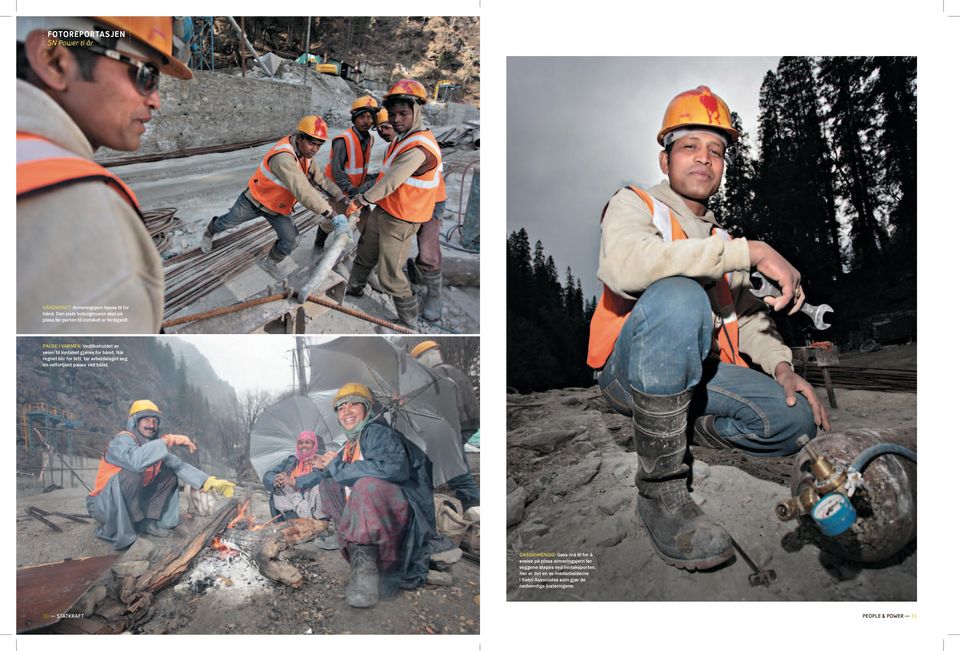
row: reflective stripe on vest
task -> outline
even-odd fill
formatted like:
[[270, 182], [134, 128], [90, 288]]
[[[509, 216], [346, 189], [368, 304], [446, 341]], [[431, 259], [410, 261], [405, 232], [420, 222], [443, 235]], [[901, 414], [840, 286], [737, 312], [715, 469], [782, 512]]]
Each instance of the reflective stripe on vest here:
[[[601, 296], [591, 320], [587, 362], [592, 368], [599, 369], [605, 365], [614, 348], [618, 336], [637, 299], [627, 299], [615, 293], [604, 284]], [[721, 324], [714, 332], [714, 338], [718, 345], [721, 361], [746, 367], [746, 363], [739, 354], [739, 328], [730, 283], [732, 275], [728, 273], [715, 282], [715, 293], [721, 314]], [[627, 186], [644, 201], [651, 213], [654, 224], [666, 242], [688, 239], [679, 222], [667, 206], [647, 193], [633, 186]], [[731, 237], [723, 229], [714, 228], [712, 233], [727, 240]]]
[[[106, 461], [106, 451], [99, 461], [98, 469], [93, 490], [88, 494], [91, 496], [96, 496], [105, 488], [111, 478], [123, 469]], [[161, 470], [162, 466], [162, 461], [158, 461], [143, 471], [143, 478], [142, 485], [147, 486], [153, 481]], [[131, 437], [136, 443], [136, 438], [131, 432], [123, 431], [116, 436], [126, 435]]]
[[443, 180], [440, 148], [430, 130], [425, 130], [399, 141], [395, 140], [391, 142], [378, 178], [379, 182], [390, 168], [398, 155], [417, 147], [425, 149], [436, 159], [437, 165], [419, 176], [412, 176], [407, 179], [392, 193], [376, 203], [385, 211], [396, 218], [413, 223], [422, 223], [430, 220], [433, 214], [434, 207], [441, 195], [441, 186]]
[[33, 134], [17, 132], [17, 198], [24, 198], [68, 184], [87, 181], [104, 181], [114, 190], [142, 217], [138, 201], [132, 190], [118, 177], [97, 163], [68, 150], [40, 136]]
[[269, 167], [269, 160], [277, 154], [288, 153], [294, 155], [301, 170], [307, 176], [311, 160], [297, 156], [295, 148], [289, 135], [279, 141], [265, 154], [258, 167], [248, 181], [248, 187], [252, 196], [264, 207], [278, 214], [287, 215], [291, 213], [297, 200], [278, 177], [272, 173]]
[[[344, 169], [353, 187], [359, 187], [365, 181], [374, 137], [369, 136], [366, 148], [362, 147], [361, 140], [352, 128], [335, 137], [334, 140], [343, 139], [346, 145], [347, 153], [347, 158]], [[332, 168], [333, 156], [333, 147], [331, 146], [330, 156], [324, 173], [330, 180], [335, 181]]]

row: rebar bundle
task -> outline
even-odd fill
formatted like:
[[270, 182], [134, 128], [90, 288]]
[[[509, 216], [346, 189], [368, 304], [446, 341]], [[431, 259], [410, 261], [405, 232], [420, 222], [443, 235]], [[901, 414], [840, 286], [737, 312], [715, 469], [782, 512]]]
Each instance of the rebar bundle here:
[[[829, 367], [830, 377], [834, 386], [849, 389], [855, 389], [881, 391], [895, 391], [916, 392], [917, 374], [916, 369], [896, 369], [842, 366]], [[805, 370], [804, 375], [811, 384], [824, 386], [822, 369], [815, 366], [808, 366]]]

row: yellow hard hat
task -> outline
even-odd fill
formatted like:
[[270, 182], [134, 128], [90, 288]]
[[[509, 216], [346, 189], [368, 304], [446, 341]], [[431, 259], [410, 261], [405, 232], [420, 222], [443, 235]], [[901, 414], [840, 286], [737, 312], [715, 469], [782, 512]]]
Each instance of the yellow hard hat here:
[[182, 79], [191, 79], [193, 75], [185, 65], [173, 56], [173, 16], [102, 16], [94, 19], [124, 32], [128, 37], [132, 37], [150, 48], [160, 57], [162, 64], [160, 68], [160, 72]]
[[316, 139], [326, 141], [328, 138], [328, 128], [324, 119], [318, 115], [308, 115], [301, 119], [297, 126], [298, 131], [306, 135]]
[[428, 350], [441, 347], [436, 341], [431, 340], [427, 340], [420, 343], [413, 347], [410, 351], [410, 355], [415, 358], [417, 358], [422, 354]]
[[388, 112], [386, 108], [381, 108], [376, 116], [375, 122], [375, 126], [379, 126], [389, 121], [389, 117]]
[[384, 97], [384, 104], [389, 103], [393, 99], [398, 99], [403, 98], [408, 99], [419, 104], [425, 104], [427, 100], [426, 88], [418, 81], [413, 79], [401, 79], [392, 86]]
[[662, 147], [666, 134], [676, 129], [702, 126], [720, 131], [727, 135], [731, 144], [738, 140], [740, 132], [732, 126], [731, 113], [725, 101], [715, 94], [706, 86], [699, 86], [695, 89], [682, 92], [672, 99], [665, 112], [661, 128], [656, 140]]
[[[373, 402], [373, 397], [368, 387], [360, 383], [350, 382], [342, 386], [334, 397], [333, 404], [333, 408], [336, 409], [343, 403], [348, 402], [361, 402], [365, 404], [369, 407]], [[350, 401], [348, 398], [354, 398]]]
[[357, 99], [352, 103], [350, 115], [353, 121], [360, 113], [369, 112], [372, 117], [376, 118], [377, 111], [379, 110], [379, 105], [375, 97], [369, 96], [363, 96]]
[[128, 414], [130, 416], [131, 416], [144, 411], [154, 412], [158, 415], [160, 414], [160, 410], [154, 402], [144, 399], [133, 401]]

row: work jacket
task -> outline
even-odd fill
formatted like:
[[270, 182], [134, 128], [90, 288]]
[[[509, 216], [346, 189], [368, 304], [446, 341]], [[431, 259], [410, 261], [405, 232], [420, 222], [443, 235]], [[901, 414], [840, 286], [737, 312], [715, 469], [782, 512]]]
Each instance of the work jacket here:
[[[121, 466], [111, 463], [106, 459], [111, 450], [108, 448], [100, 459], [93, 489], [89, 494], [91, 496], [96, 496], [104, 489], [111, 478], [122, 470]], [[147, 486], [155, 479], [162, 467], [162, 459], [142, 468], [137, 468], [137, 471], [142, 472], [142, 485]], [[123, 436], [128, 437], [140, 447], [140, 443], [135, 435], [128, 431], [121, 431], [115, 436]], [[166, 449], [165, 441], [159, 440], [159, 442]], [[159, 444], [152, 446], [159, 449]], [[153, 453], [155, 457], [157, 453]]]
[[[334, 161], [335, 145], [338, 140], [342, 140], [346, 149], [346, 159], [343, 170], [353, 188], [359, 188], [366, 179], [368, 166], [373, 145], [373, 137], [368, 132], [366, 146], [364, 147], [359, 135], [352, 127], [351, 128], [333, 139], [329, 159], [325, 169], [325, 176], [332, 181], [336, 182], [334, 175]], [[347, 191], [341, 185], [341, 190]]]
[[278, 141], [264, 156], [260, 164], [248, 181], [248, 190], [257, 202], [272, 212], [282, 215], [289, 215], [298, 199], [288, 188], [271, 170], [269, 166], [270, 159], [274, 156], [284, 153], [291, 154], [296, 157], [298, 165], [306, 177], [312, 160], [298, 156], [290, 135]]
[[430, 130], [422, 130], [405, 136], [402, 140], [395, 139], [388, 148], [378, 181], [385, 176], [396, 158], [407, 152], [417, 149], [422, 150], [426, 157], [425, 162], [400, 184], [395, 191], [377, 202], [378, 206], [392, 216], [402, 220], [414, 223], [424, 223], [432, 218], [435, 204], [440, 200], [442, 188], [445, 188], [442, 173], [442, 158], [439, 145]]

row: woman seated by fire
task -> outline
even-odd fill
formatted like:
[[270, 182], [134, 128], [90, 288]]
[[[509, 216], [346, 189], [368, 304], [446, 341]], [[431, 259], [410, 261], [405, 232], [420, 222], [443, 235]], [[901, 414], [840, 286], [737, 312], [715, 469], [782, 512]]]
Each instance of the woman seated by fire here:
[[426, 581], [431, 554], [453, 548], [454, 542], [436, 532], [432, 482], [432, 464], [426, 454], [387, 424], [381, 411], [375, 410], [372, 394], [364, 384], [346, 383], [335, 395], [333, 403], [341, 430], [348, 440], [339, 451], [323, 454], [315, 465], [320, 469], [296, 479], [296, 485], [306, 487], [319, 486], [324, 509], [336, 525], [341, 552], [351, 565], [351, 573], [345, 596], [347, 603], [355, 607], [370, 607], [376, 604], [380, 596], [392, 596], [397, 589], [415, 589]]
[[321, 458], [318, 454], [319, 444], [314, 431], [303, 431], [298, 437], [295, 454], [290, 456], [274, 468], [264, 474], [263, 482], [270, 496], [271, 515], [286, 520], [297, 518], [309, 518], [320, 519], [325, 516], [321, 508], [320, 488], [318, 484], [307, 487], [298, 484], [297, 479], [306, 476], [322, 466], [317, 465]]

